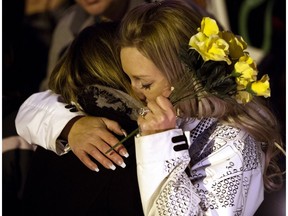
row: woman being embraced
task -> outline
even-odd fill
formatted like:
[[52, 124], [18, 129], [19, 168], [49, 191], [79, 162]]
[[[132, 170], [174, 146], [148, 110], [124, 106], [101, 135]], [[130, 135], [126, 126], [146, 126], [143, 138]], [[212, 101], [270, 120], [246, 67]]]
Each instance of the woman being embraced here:
[[278, 190], [282, 185], [282, 174], [277, 164], [277, 158], [283, 146], [277, 120], [262, 98], [270, 97], [269, 76], [265, 74], [261, 79], [257, 78], [257, 66], [246, 50], [247, 45], [241, 37], [227, 31], [221, 31], [216, 21], [207, 16], [195, 6], [175, 0], [166, 0], [159, 2], [146, 4], [135, 8], [126, 15], [122, 22], [120, 32], [121, 60], [123, 69], [130, 79], [132, 88], [147, 105], [138, 120], [139, 132], [135, 139], [138, 178], [144, 215], [253, 215], [264, 198], [264, 188], [269, 191]]
[[[96, 131], [104, 133], [101, 125], [92, 121], [93, 116], [107, 125], [116, 138], [113, 144], [117, 143], [119, 138], [123, 138], [124, 131], [113, 127], [113, 122], [116, 121], [125, 128], [126, 133], [129, 133], [137, 127], [136, 120], [138, 115], [136, 111], [141, 103], [127, 94], [128, 92], [133, 95], [128, 79], [121, 69], [119, 53], [115, 45], [117, 38], [118, 23], [107, 22], [93, 25], [83, 29], [75, 39], [53, 72], [50, 81], [50, 86], [52, 90], [59, 94], [58, 100], [68, 103], [66, 112], [74, 112], [82, 110], [82, 116], [77, 117], [77, 121], [72, 127], [77, 133], [73, 135], [69, 134], [70, 140], [62, 143], [67, 147], [61, 156], [38, 146], [34, 155], [25, 187], [23, 198], [23, 215], [78, 215], [104, 215], [118, 215], [139, 216], [143, 215], [136, 173], [136, 164], [134, 142], [132, 138], [105, 156], [100, 151], [106, 152], [110, 146], [100, 139], [93, 145], [92, 141]], [[77, 130], [77, 125], [79, 121], [92, 127], [94, 131]], [[82, 159], [89, 154], [82, 149], [86, 146], [95, 154], [89, 155], [90, 162]], [[88, 144], [79, 141], [79, 136], [85, 137]], [[84, 164], [92, 165], [90, 170], [79, 161], [81, 160]], [[46, 109], [45, 115], [51, 115], [50, 109]], [[44, 93], [49, 97], [51, 90]], [[45, 121], [48, 125], [52, 123]]]

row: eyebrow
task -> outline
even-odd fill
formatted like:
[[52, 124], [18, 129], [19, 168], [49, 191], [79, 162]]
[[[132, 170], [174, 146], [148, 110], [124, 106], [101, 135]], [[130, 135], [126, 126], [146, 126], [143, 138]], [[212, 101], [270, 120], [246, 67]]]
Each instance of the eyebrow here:
[[146, 78], [150, 76], [148, 75], [133, 75], [132, 77], [136, 79]]

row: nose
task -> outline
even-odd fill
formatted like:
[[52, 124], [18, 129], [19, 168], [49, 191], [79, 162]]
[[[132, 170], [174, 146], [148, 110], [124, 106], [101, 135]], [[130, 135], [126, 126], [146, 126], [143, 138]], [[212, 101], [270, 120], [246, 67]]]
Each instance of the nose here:
[[132, 84], [132, 89], [136, 95], [141, 101], [145, 101], [146, 97], [145, 96], [141, 91], [141, 90]]

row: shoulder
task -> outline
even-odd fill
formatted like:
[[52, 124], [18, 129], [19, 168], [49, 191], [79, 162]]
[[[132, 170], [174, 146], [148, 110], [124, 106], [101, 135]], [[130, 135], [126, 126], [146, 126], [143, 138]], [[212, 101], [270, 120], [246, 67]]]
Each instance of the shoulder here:
[[244, 130], [234, 126], [216, 121], [212, 124], [195, 138], [192, 143], [190, 150], [189, 148], [190, 155], [192, 159], [195, 163], [207, 157], [210, 157], [221, 152], [221, 156], [225, 155], [228, 157], [232, 157], [236, 156], [241, 160], [240, 158], [247, 158], [247, 154], [258, 160], [261, 156], [262, 152], [260, 147], [261, 143], [257, 142], [251, 135]]
[[254, 149], [254, 151], [259, 151], [260, 143], [255, 140], [248, 132], [242, 129], [235, 126], [230, 125], [226, 123], [222, 123], [218, 122], [215, 127], [215, 128], [211, 134], [210, 139], [214, 144], [214, 149], [216, 150], [223, 147], [225, 145], [230, 145], [234, 148], [241, 152], [248, 148], [251, 150]]

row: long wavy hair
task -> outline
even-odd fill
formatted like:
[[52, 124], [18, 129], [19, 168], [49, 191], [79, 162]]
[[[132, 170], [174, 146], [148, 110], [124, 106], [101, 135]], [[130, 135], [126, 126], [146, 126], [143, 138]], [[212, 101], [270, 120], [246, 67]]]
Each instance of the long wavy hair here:
[[[146, 57], [152, 61], [165, 75], [172, 87], [180, 80], [184, 73], [185, 67], [180, 57], [183, 45], [188, 44], [190, 37], [198, 32], [197, 29], [200, 25], [203, 16], [211, 16], [192, 3], [188, 5], [183, 1], [173, 0], [166, 0], [161, 2], [149, 3], [135, 8], [126, 15], [122, 21], [119, 33], [120, 41], [119, 47], [134, 47]], [[264, 178], [265, 190], [270, 191], [280, 189], [283, 182], [281, 170], [277, 164], [278, 156], [283, 145], [277, 120], [273, 114], [263, 101], [256, 97], [249, 103], [244, 105], [233, 102], [233, 100], [225, 100], [207, 93], [203, 92], [195, 98], [180, 102], [177, 106], [183, 112], [184, 116], [195, 118], [208, 117], [216, 117], [219, 121], [223, 121], [243, 129], [249, 133], [260, 143], [266, 143], [261, 146], [265, 154], [265, 165]]]
[[117, 89], [132, 94], [131, 86], [128, 78], [123, 71], [120, 63], [119, 52], [116, 45], [117, 37], [117, 32], [119, 23], [113, 22], [103, 22], [88, 27], [81, 31], [71, 44], [66, 53], [58, 62], [51, 75], [49, 82], [49, 88], [58, 94], [61, 94], [67, 103], [79, 101], [77, 97], [80, 91], [88, 85], [99, 84]]

